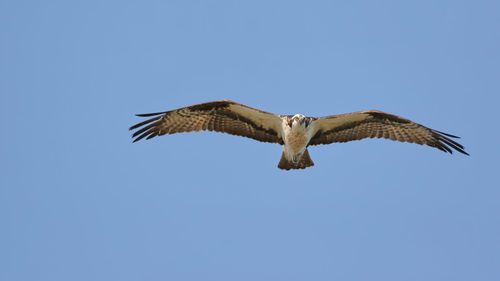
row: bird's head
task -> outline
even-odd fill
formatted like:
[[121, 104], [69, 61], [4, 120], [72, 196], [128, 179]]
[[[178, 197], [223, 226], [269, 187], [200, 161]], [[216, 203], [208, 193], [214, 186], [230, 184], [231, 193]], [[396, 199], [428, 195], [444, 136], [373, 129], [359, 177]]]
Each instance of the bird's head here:
[[297, 114], [292, 117], [292, 125], [297, 123], [302, 125], [303, 123], [304, 125], [305, 120], [306, 120], [304, 115], [300, 114]]

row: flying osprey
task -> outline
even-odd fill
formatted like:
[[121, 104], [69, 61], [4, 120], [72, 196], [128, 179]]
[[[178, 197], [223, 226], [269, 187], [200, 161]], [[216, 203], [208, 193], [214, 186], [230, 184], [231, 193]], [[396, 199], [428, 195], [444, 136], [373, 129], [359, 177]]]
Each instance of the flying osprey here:
[[287, 170], [294, 169], [304, 169], [314, 165], [306, 148], [310, 145], [329, 144], [335, 142], [345, 142], [367, 138], [384, 138], [404, 142], [423, 144], [451, 153], [453, 149], [469, 156], [462, 145], [450, 139], [458, 137], [431, 129], [401, 117], [375, 110], [370, 110], [323, 117], [306, 117], [302, 114], [290, 115], [278, 115], [270, 113], [228, 100], [221, 100], [194, 105], [177, 109], [170, 111], [136, 115], [143, 117], [154, 117], [130, 127], [130, 131], [139, 128], [133, 135], [134, 143], [144, 138], [149, 139], [161, 135], [205, 130], [221, 132], [250, 138], [264, 142], [277, 143], [283, 145], [284, 149], [278, 168]]

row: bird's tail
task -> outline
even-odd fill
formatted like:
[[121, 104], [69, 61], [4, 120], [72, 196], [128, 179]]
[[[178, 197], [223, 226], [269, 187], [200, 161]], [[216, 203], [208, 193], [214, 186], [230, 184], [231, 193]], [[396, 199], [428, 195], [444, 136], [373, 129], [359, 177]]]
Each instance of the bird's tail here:
[[297, 163], [293, 163], [293, 162], [288, 160], [285, 156], [285, 153], [283, 152], [281, 159], [278, 165], [278, 168], [286, 170], [295, 169], [304, 169], [306, 168], [314, 165], [313, 161], [311, 159], [307, 149], [306, 149], [302, 156], [301, 160]]

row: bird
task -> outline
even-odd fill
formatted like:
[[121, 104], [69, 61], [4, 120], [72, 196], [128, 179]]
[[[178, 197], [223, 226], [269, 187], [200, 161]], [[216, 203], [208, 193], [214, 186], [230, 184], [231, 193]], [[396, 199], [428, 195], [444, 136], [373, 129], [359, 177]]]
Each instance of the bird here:
[[149, 139], [159, 136], [183, 132], [214, 131], [250, 138], [258, 141], [281, 144], [284, 148], [277, 168], [285, 170], [302, 169], [315, 165], [308, 152], [308, 147], [322, 144], [341, 143], [368, 138], [383, 138], [398, 141], [430, 146], [451, 154], [455, 150], [463, 154], [468, 155], [463, 146], [452, 139], [459, 137], [429, 128], [399, 116], [376, 110], [368, 110], [350, 113], [320, 117], [307, 117], [302, 114], [288, 115], [278, 115], [254, 108], [229, 100], [219, 100], [192, 105], [168, 111], [135, 115], [141, 117], [153, 117], [132, 126], [128, 130], [136, 130], [132, 136], [134, 143], [144, 138]]

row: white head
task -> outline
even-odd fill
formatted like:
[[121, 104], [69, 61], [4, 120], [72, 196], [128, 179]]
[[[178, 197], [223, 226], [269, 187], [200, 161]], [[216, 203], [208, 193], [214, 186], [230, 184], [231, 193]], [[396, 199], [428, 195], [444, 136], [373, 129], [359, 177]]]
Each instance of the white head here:
[[292, 127], [296, 125], [297, 124], [302, 124], [300, 125], [304, 124], [305, 119], [306, 120], [304, 115], [300, 114], [297, 114], [292, 117]]
[[292, 119], [294, 120], [306, 118], [305, 117], [303, 114], [297, 114], [293, 116]]

